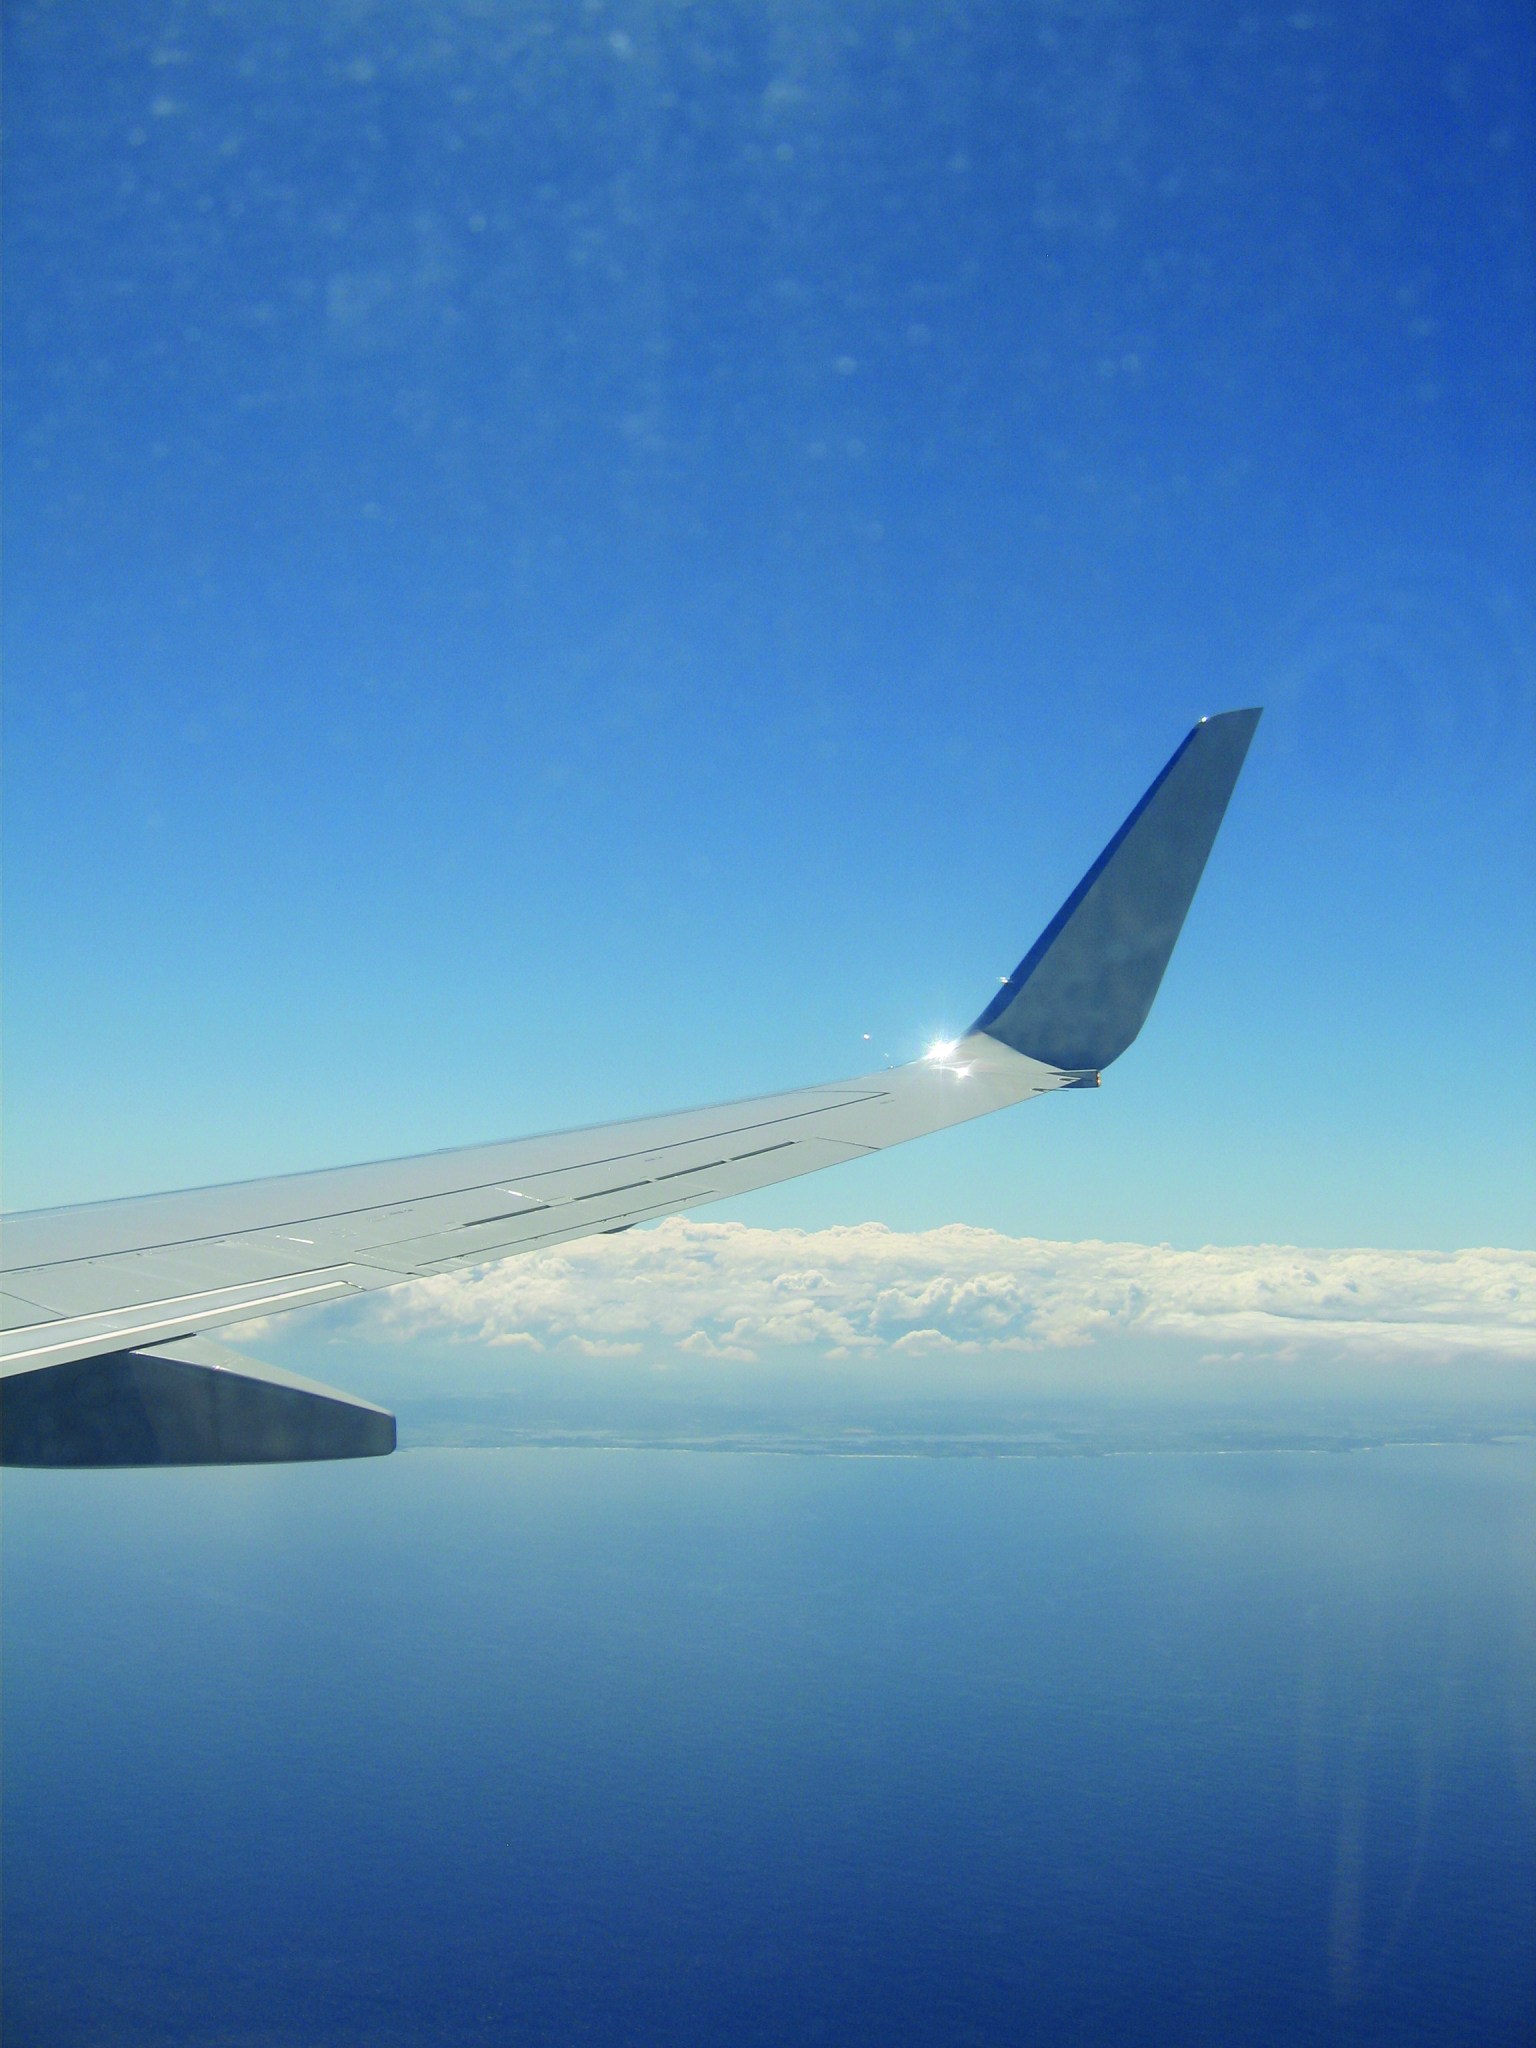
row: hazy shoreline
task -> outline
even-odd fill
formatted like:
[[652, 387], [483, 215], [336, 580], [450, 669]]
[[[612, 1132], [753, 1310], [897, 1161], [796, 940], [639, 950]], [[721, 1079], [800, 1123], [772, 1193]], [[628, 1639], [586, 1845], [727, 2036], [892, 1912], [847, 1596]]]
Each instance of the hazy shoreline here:
[[399, 1450], [617, 1450], [818, 1457], [1062, 1460], [1134, 1455], [1226, 1455], [1265, 1452], [1333, 1454], [1392, 1448], [1515, 1445], [1536, 1440], [1536, 1417], [1500, 1418], [1457, 1425], [1444, 1420], [1371, 1429], [1197, 1425], [1105, 1428], [1097, 1431], [932, 1433], [897, 1430], [796, 1431], [754, 1428], [651, 1431], [463, 1421], [413, 1421], [402, 1416]]

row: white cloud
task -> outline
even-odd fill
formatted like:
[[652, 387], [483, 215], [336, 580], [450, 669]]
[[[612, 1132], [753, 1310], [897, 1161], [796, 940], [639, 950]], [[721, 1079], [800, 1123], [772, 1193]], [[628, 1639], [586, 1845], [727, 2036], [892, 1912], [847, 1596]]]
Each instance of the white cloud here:
[[1192, 1343], [1206, 1359], [1295, 1356], [1325, 1348], [1364, 1358], [1447, 1363], [1467, 1356], [1536, 1363], [1536, 1254], [1500, 1249], [1427, 1252], [1258, 1246], [1177, 1251], [1167, 1246], [1013, 1238], [963, 1225], [907, 1234], [873, 1224], [819, 1231], [770, 1230], [678, 1218], [643, 1231], [599, 1237], [465, 1273], [422, 1280], [372, 1300], [368, 1325], [376, 1336], [458, 1335], [477, 1343], [614, 1358], [685, 1354], [704, 1359], [747, 1361], [791, 1348], [840, 1359], [935, 1355], [995, 1357], [1149, 1339]]

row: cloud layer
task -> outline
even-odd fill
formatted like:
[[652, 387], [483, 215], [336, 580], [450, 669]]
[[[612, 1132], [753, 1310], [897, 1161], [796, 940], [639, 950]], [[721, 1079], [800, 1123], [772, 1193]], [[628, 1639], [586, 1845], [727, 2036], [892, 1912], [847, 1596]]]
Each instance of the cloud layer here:
[[1325, 1349], [1358, 1358], [1445, 1364], [1473, 1356], [1524, 1363], [1536, 1362], [1536, 1254], [1500, 1249], [1430, 1252], [1242, 1247], [1183, 1251], [1141, 1244], [1057, 1243], [960, 1226], [907, 1234], [872, 1224], [810, 1232], [678, 1219], [642, 1231], [596, 1238], [469, 1272], [423, 1280], [371, 1301], [370, 1332], [397, 1338], [461, 1336], [478, 1344], [611, 1358], [675, 1355], [744, 1362], [793, 1349], [839, 1360], [942, 1355], [993, 1357], [1151, 1340], [1175, 1341], [1208, 1359], [1301, 1356]]

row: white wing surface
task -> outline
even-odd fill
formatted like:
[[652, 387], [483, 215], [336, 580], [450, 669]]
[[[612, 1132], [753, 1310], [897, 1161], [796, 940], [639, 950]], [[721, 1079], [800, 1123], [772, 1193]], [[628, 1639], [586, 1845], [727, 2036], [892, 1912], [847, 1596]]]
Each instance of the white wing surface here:
[[1090, 1085], [1135, 1036], [1156, 992], [1258, 720], [1252, 710], [1201, 721], [968, 1035], [912, 1064], [838, 1083], [662, 1116], [367, 1165], [6, 1217], [0, 1223], [0, 1462], [38, 1464], [241, 1462], [369, 1454], [394, 1448], [394, 1420], [381, 1411], [224, 1350], [202, 1332], [630, 1226], [821, 1169], [1063, 1087]]
[[1069, 1078], [978, 1034], [948, 1055], [844, 1083], [578, 1131], [322, 1172], [10, 1217], [4, 1230], [5, 1364], [36, 1367], [194, 1332], [496, 1259], [681, 1211], [841, 1162], [1064, 1085]]

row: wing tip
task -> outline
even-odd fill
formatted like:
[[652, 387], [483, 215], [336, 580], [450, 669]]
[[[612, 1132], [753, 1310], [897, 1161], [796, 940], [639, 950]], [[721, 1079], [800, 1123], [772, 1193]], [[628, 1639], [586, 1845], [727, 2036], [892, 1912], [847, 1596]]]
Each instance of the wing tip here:
[[1148, 1014], [1249, 750], [1264, 707], [1246, 706], [1204, 716], [1190, 729], [1119, 829], [972, 1027], [1063, 1071], [1102, 1071], [1135, 1040]]

